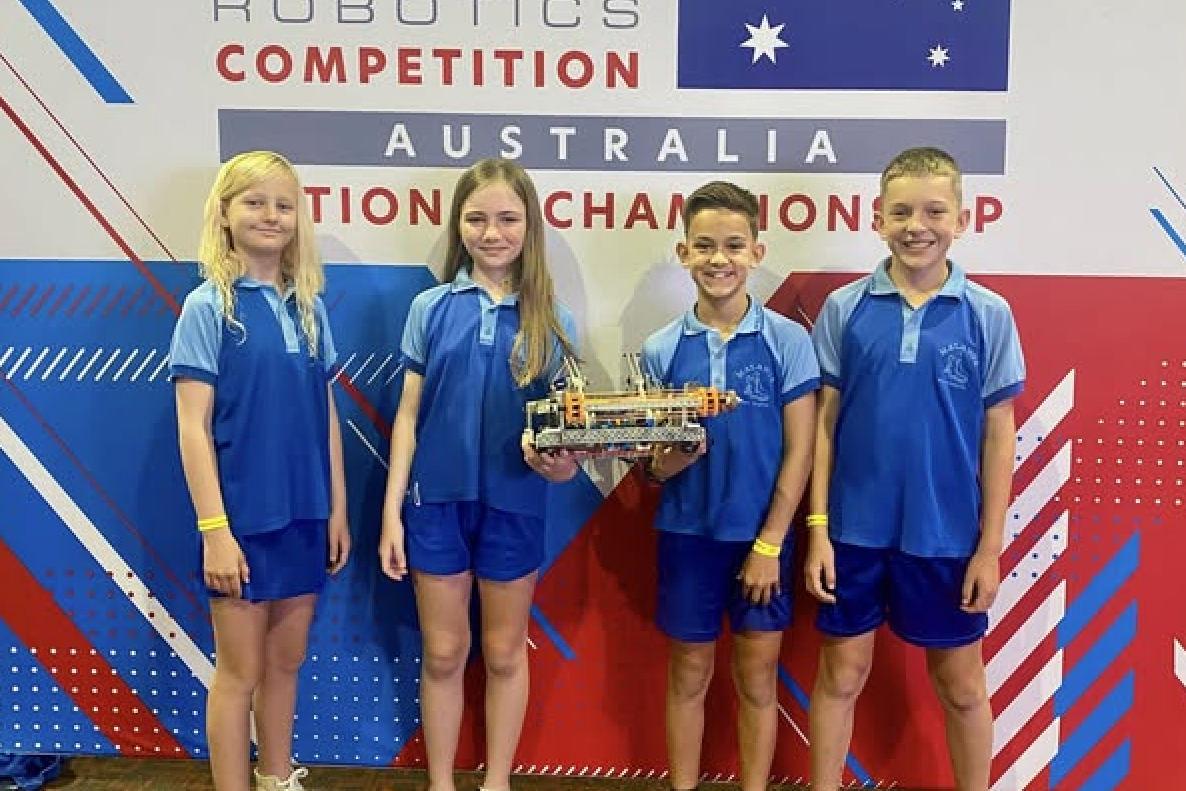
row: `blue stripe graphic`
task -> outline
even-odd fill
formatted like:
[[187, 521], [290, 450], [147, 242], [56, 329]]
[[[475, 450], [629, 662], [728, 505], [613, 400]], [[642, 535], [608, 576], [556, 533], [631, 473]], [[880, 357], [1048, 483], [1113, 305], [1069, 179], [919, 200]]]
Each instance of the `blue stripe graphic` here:
[[1130, 773], [1131, 757], [1131, 739], [1126, 739], [1117, 749], [1080, 788], [1080, 791], [1112, 791]]
[[1169, 181], [1158, 167], [1154, 167], [1153, 170], [1165, 186], [1174, 197], [1182, 208], [1186, 210], [1186, 202]]
[[1137, 605], [1133, 601], [1074, 667], [1067, 674], [1061, 686], [1054, 696], [1054, 709], [1057, 716], [1064, 716], [1069, 710], [1135, 638], [1137, 629]]
[[1066, 648], [1109, 600], [1114, 596], [1119, 589], [1136, 571], [1139, 557], [1139, 533], [1135, 533], [1099, 573], [1069, 607], [1057, 630], [1057, 643], [1059, 648]]
[[1135, 672], [1130, 670], [1114, 688], [1060, 747], [1050, 766], [1050, 785], [1057, 788], [1099, 741], [1132, 707], [1134, 696]]
[[[804, 711], [809, 710], [810, 699], [805, 692], [781, 664], [778, 667], [778, 676], [784, 686]], [[872, 785], [873, 781], [870, 775], [850, 752], [846, 758], [846, 764], [861, 785]]]
[[73, 29], [49, 0], [19, 0], [75, 67], [108, 104], [131, 104], [133, 100], [111, 73]]
[[1161, 211], [1156, 208], [1150, 209], [1152, 215], [1162, 228], [1183, 254], [1186, 254], [1186, 241], [1178, 234], [1176, 230]]
[[532, 616], [536, 622], [545, 633], [552, 641], [557, 649], [567, 660], [572, 661], [576, 659], [576, 654], [566, 642], [552, 624], [548, 620], [537, 606], [533, 604], [530, 611]]

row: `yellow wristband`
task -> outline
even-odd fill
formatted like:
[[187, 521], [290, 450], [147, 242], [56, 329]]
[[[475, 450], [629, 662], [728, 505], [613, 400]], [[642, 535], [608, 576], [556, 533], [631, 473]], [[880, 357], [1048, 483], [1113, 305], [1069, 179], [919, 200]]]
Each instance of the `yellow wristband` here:
[[197, 520], [197, 527], [200, 532], [205, 532], [229, 527], [229, 520], [225, 514], [220, 516]]
[[771, 544], [759, 538], [753, 541], [752, 550], [755, 553], [766, 557], [775, 558], [779, 557], [781, 552], [781, 547], [777, 545]]
[[806, 523], [808, 527], [822, 526], [826, 526], [829, 522], [827, 513], [821, 514], [810, 514], [806, 516]]

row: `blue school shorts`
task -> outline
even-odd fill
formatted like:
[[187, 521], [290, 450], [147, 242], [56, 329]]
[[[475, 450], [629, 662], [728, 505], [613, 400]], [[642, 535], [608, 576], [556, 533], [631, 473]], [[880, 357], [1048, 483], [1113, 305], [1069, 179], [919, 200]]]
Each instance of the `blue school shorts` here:
[[546, 552], [545, 524], [543, 519], [501, 511], [479, 502], [463, 502], [407, 504], [403, 510], [408, 567], [412, 570], [435, 575], [451, 575], [471, 571], [480, 579], [501, 582], [517, 580], [538, 570], [544, 563]]
[[[247, 560], [250, 581], [243, 586], [242, 597], [246, 601], [259, 602], [286, 599], [308, 594], [320, 593], [327, 580], [328, 550], [328, 529], [326, 520], [297, 520], [280, 529], [236, 538]], [[207, 589], [207, 593], [213, 598], [223, 597], [220, 593]], [[201, 579], [201, 540], [199, 536], [199, 574]]]
[[738, 575], [752, 547], [752, 541], [719, 541], [702, 536], [660, 531], [658, 542], [658, 587], [656, 621], [658, 628], [672, 639], [684, 642], [713, 642], [719, 637], [723, 617], [727, 612], [733, 632], [768, 632], [785, 630], [791, 624], [791, 542], [789, 534], [780, 556], [780, 590], [767, 605], [756, 605], [746, 599]]
[[986, 613], [967, 613], [960, 609], [964, 578], [969, 558], [924, 558], [903, 553], [896, 549], [869, 548], [834, 542], [837, 591], [835, 604], [819, 604], [816, 625], [821, 632], [837, 637], [856, 636], [869, 632], [887, 622], [892, 631], [908, 643], [925, 648], [953, 648], [971, 644], [981, 639], [987, 631], [988, 618]]

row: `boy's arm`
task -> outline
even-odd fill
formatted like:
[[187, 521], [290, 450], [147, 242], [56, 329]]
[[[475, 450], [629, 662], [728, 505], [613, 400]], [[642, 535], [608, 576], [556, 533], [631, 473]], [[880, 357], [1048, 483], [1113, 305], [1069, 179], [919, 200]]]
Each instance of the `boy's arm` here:
[[972, 613], [987, 612], [994, 604], [999, 588], [999, 557], [1003, 547], [1003, 532], [1010, 495], [1016, 442], [1013, 404], [1012, 399], [1005, 399], [986, 410], [982, 441], [980, 480], [982, 500], [980, 520], [980, 536], [977, 549], [969, 561], [963, 584], [961, 610]]
[[783, 451], [780, 467], [764, 523], [757, 537], [764, 542], [776, 546], [781, 546], [786, 537], [803, 494], [812, 466], [812, 458], [815, 435], [816, 396], [814, 392], [810, 392], [783, 406]]
[[[834, 440], [840, 400], [840, 391], [831, 385], [823, 384], [819, 392], [815, 428], [814, 456], [809, 497], [809, 514], [827, 515], [829, 506], [829, 490], [834, 458]], [[809, 537], [805, 568], [806, 588], [816, 599], [827, 603], [834, 603], [835, 575], [834, 557], [829, 536], [829, 528], [826, 518], [822, 524], [809, 525], [807, 529]]]
[[1011, 492], [1016, 446], [1016, 433], [1013, 400], [1007, 399], [987, 409], [985, 416], [980, 479], [982, 502], [980, 521], [980, 536], [977, 552], [990, 554], [996, 558], [1003, 549], [1003, 532]]

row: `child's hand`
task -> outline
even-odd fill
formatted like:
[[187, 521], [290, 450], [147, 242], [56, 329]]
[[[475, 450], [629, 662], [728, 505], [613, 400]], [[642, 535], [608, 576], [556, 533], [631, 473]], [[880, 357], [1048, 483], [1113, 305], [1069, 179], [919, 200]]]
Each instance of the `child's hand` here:
[[390, 578], [397, 581], [401, 581], [408, 572], [405, 547], [405, 530], [397, 511], [395, 515], [390, 516], [385, 512], [382, 518], [382, 527], [378, 550], [381, 571]]
[[343, 514], [330, 517], [328, 528], [328, 535], [329, 553], [327, 570], [330, 575], [334, 575], [346, 565], [351, 549], [351, 538], [348, 523], [344, 513]]
[[223, 595], [235, 598], [242, 598], [242, 585], [249, 582], [249, 568], [245, 557], [238, 542], [228, 528], [224, 528], [203, 533], [203, 574], [206, 587]]
[[707, 446], [705, 442], [701, 442], [697, 447], [689, 451], [674, 443], [663, 443], [656, 445], [650, 462], [652, 473], [662, 480], [667, 480], [685, 470], [707, 451]]
[[835, 590], [836, 586], [834, 549], [824, 526], [818, 534], [813, 532], [809, 541], [805, 564], [806, 588], [821, 603], [832, 604], [836, 603]]
[[744, 562], [738, 576], [747, 600], [756, 605], [767, 605], [780, 589], [780, 559], [765, 556], [751, 551]]
[[578, 468], [576, 455], [567, 450], [538, 452], [530, 445], [525, 435], [521, 442], [525, 462], [531, 468], [551, 483], [561, 483], [572, 479], [576, 474]]
[[985, 552], [977, 551], [970, 560], [965, 574], [962, 593], [961, 610], [970, 613], [983, 613], [988, 611], [995, 601], [999, 588], [999, 555], [994, 552]]

